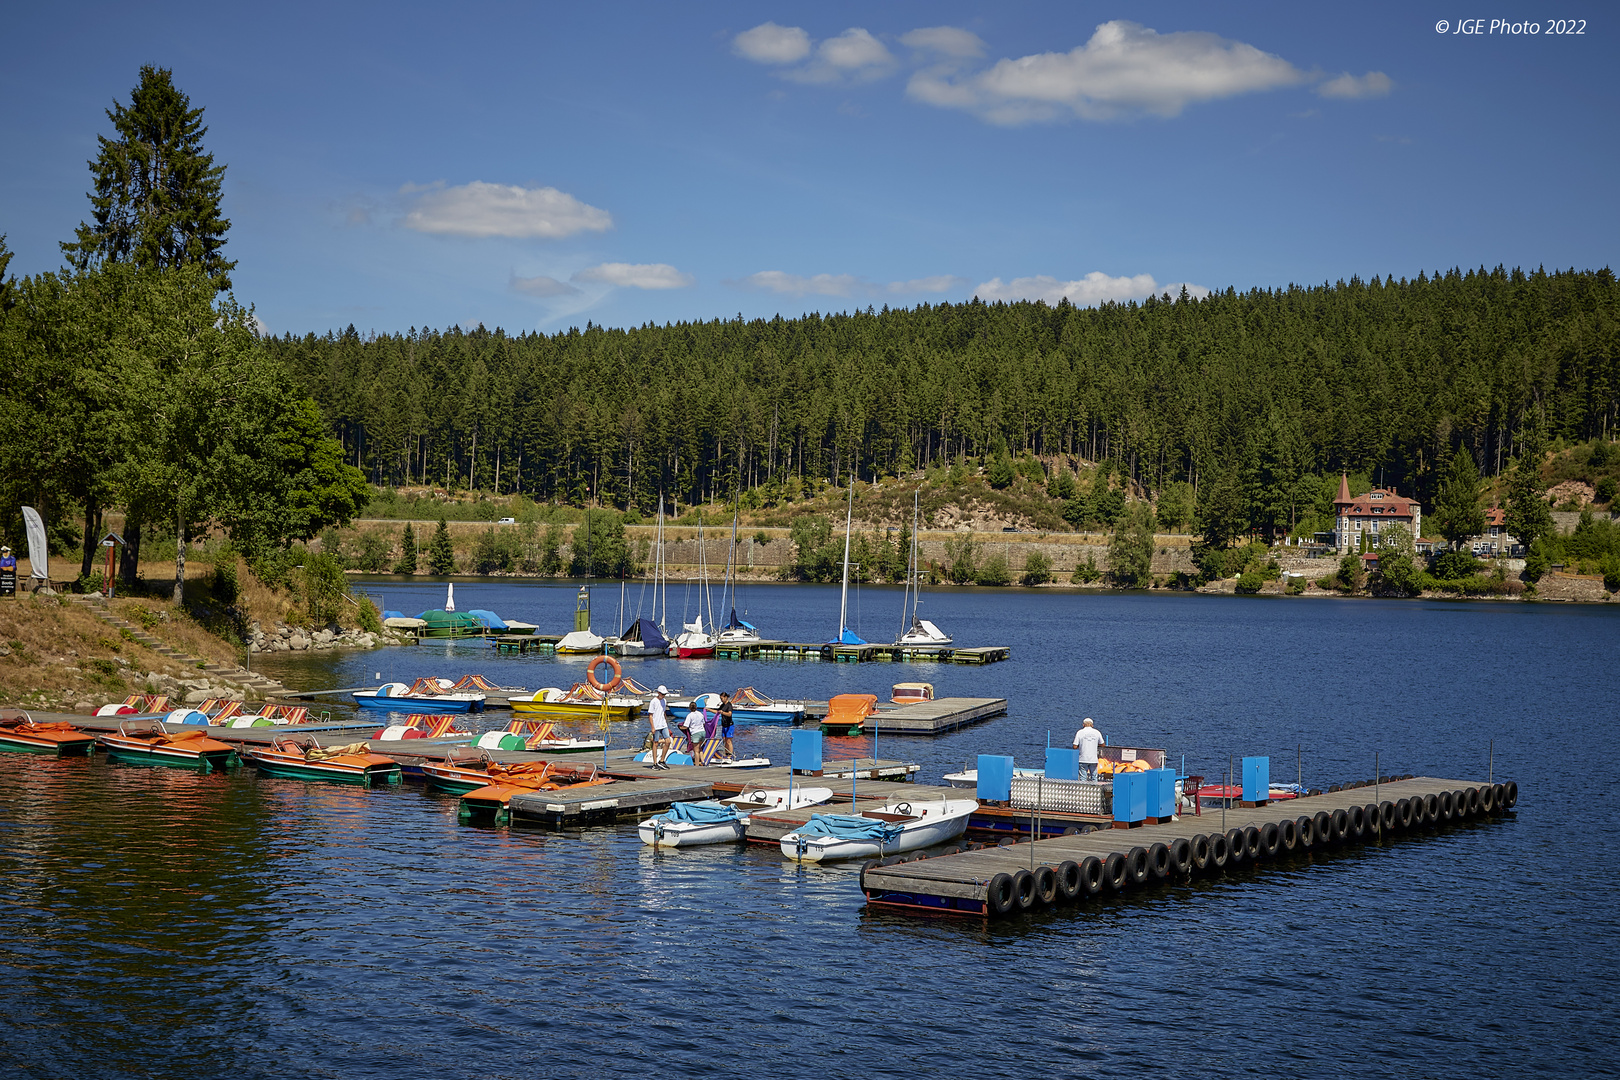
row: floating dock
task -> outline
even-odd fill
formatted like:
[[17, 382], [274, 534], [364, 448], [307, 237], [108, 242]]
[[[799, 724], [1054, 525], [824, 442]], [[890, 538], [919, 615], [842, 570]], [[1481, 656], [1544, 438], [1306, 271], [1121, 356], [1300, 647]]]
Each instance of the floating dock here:
[[750, 643], [723, 643], [716, 646], [715, 657], [719, 659], [748, 660], [779, 659], [848, 663], [921, 661], [968, 664], [986, 664], [1010, 659], [1010, 648], [1001, 646], [966, 648], [931, 646], [923, 647], [886, 644], [851, 645], [820, 642], [809, 643], [763, 640]]
[[1422, 777], [1228, 810], [1223, 831], [1221, 811], [1132, 828], [1114, 828], [932, 856], [894, 857], [868, 862], [861, 871], [861, 886], [871, 906], [913, 913], [1002, 917], [1059, 903], [1076, 903], [1090, 898], [1363, 843], [1378, 843], [1475, 818], [1507, 813], [1517, 804], [1517, 783], [1496, 784]]

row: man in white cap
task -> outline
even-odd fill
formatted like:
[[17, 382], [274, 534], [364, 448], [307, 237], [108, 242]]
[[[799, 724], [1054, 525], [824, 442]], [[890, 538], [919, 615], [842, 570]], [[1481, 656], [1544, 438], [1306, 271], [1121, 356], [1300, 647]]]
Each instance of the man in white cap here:
[[665, 761], [672, 742], [668, 725], [666, 696], [668, 692], [666, 686], [659, 685], [653, 698], [649, 703], [648, 711], [651, 728], [651, 762], [653, 768], [668, 770]]
[[1098, 780], [1098, 748], [1107, 743], [1104, 735], [1095, 728], [1092, 718], [1086, 717], [1074, 738], [1073, 745], [1079, 752], [1079, 779], [1094, 781]]

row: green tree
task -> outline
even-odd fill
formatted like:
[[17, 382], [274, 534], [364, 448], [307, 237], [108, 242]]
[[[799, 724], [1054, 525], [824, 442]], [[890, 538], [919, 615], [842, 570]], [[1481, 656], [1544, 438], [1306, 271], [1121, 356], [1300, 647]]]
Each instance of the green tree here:
[[999, 587], [1010, 585], [1012, 579], [1006, 558], [1000, 552], [989, 556], [977, 570], [974, 577], [974, 584]]
[[1599, 479], [1594, 486], [1594, 500], [1600, 504], [1612, 504], [1617, 494], [1617, 483], [1615, 477], [1607, 476]]
[[573, 577], [628, 578], [635, 570], [629, 550], [622, 517], [616, 512], [600, 508], [587, 509], [584, 525], [575, 527], [571, 539], [572, 559], [569, 571]]
[[1540, 439], [1528, 439], [1525, 451], [1510, 469], [1507, 487], [1507, 504], [1504, 515], [1504, 525], [1508, 533], [1529, 549], [1539, 540], [1553, 532], [1553, 523], [1540, 476], [1541, 444]]
[[455, 554], [446, 519], [441, 516], [429, 546], [428, 565], [430, 574], [437, 576], [449, 576], [455, 573]]
[[979, 569], [979, 548], [971, 531], [958, 534], [944, 543], [944, 553], [949, 566], [948, 573], [949, 579], [955, 584], [971, 584], [977, 580]]
[[1378, 553], [1378, 574], [1382, 585], [1402, 595], [1414, 595], [1422, 590], [1422, 573], [1416, 563], [1414, 542], [1409, 531], [1400, 525], [1390, 525], [1380, 533]]
[[1199, 501], [1194, 517], [1194, 528], [1198, 535], [1192, 547], [1192, 557], [1204, 580], [1223, 578], [1236, 569], [1230, 549], [1232, 542], [1248, 532], [1248, 520], [1240, 477], [1235, 469], [1226, 469], [1211, 476]]
[[1077, 563], [1071, 575], [1071, 582], [1077, 584], [1087, 584], [1097, 581], [1101, 576], [1101, 572], [1096, 565], [1094, 556], [1089, 553], [1084, 563]]
[[1012, 461], [1004, 450], [992, 462], [987, 470], [987, 479], [992, 488], [999, 489], [1005, 489], [1013, 483], [1016, 475], [1015, 469]]
[[1152, 580], [1151, 563], [1154, 547], [1152, 512], [1146, 502], [1132, 502], [1120, 517], [1111, 540], [1108, 553], [1108, 569], [1110, 577], [1115, 585], [1127, 588], [1140, 588], [1149, 586]]
[[415, 575], [418, 564], [418, 553], [412, 524], [408, 523], [402, 529], [400, 555], [393, 567], [393, 573], [399, 575]]
[[1160, 492], [1156, 510], [1157, 523], [1160, 530], [1169, 533], [1177, 532], [1185, 526], [1191, 513], [1191, 486], [1184, 481], [1175, 481], [1168, 485]]
[[0, 234], [0, 318], [13, 307], [15, 302], [14, 296], [16, 285], [16, 278], [8, 278], [6, 274], [12, 255], [7, 246], [5, 234]]
[[1025, 560], [1023, 569], [1019, 580], [1022, 585], [1032, 587], [1045, 584], [1051, 580], [1052, 560], [1042, 551], [1036, 550], [1029, 553]]
[[222, 179], [226, 168], [203, 150], [202, 108], [192, 108], [188, 97], [173, 85], [170, 70], [143, 65], [128, 108], [116, 101], [107, 114], [115, 129], [115, 139], [98, 136], [100, 152], [89, 164], [96, 186], [91, 198], [94, 224], [80, 223], [75, 240], [60, 245], [71, 263], [81, 270], [105, 261], [130, 262], [149, 269], [199, 265], [221, 292], [230, 289], [229, 273], [236, 264], [221, 255], [230, 223], [221, 214]]
[[384, 573], [389, 566], [390, 545], [385, 535], [378, 529], [370, 529], [361, 534], [357, 559], [358, 567], [368, 573]]
[[1454, 453], [1435, 499], [1433, 517], [1436, 529], [1454, 548], [1469, 538], [1483, 533], [1485, 526], [1485, 516], [1480, 504], [1480, 478], [1473, 456], [1466, 448], [1459, 446]]

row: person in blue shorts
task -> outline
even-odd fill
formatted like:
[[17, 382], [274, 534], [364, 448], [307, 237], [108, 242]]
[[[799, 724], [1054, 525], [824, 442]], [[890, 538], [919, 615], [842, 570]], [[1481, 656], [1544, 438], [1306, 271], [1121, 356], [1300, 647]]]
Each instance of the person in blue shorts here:
[[723, 692], [720, 696], [720, 701], [717, 711], [719, 726], [719, 733], [723, 741], [723, 752], [726, 762], [735, 761], [733, 739], [734, 734], [733, 705], [730, 695]]

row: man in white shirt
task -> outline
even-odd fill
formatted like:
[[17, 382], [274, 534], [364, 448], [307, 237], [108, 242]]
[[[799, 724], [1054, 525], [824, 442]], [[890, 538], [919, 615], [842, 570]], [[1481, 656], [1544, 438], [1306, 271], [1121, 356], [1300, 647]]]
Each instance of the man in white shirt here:
[[648, 711], [651, 728], [651, 759], [652, 767], [667, 770], [666, 758], [672, 743], [669, 729], [666, 697], [668, 692], [666, 686], [658, 685], [654, 698], [649, 703]]
[[1097, 781], [1098, 748], [1106, 743], [1106, 737], [1095, 728], [1092, 718], [1086, 717], [1082, 726], [1075, 734], [1073, 745], [1079, 752], [1079, 774], [1081, 780]]

